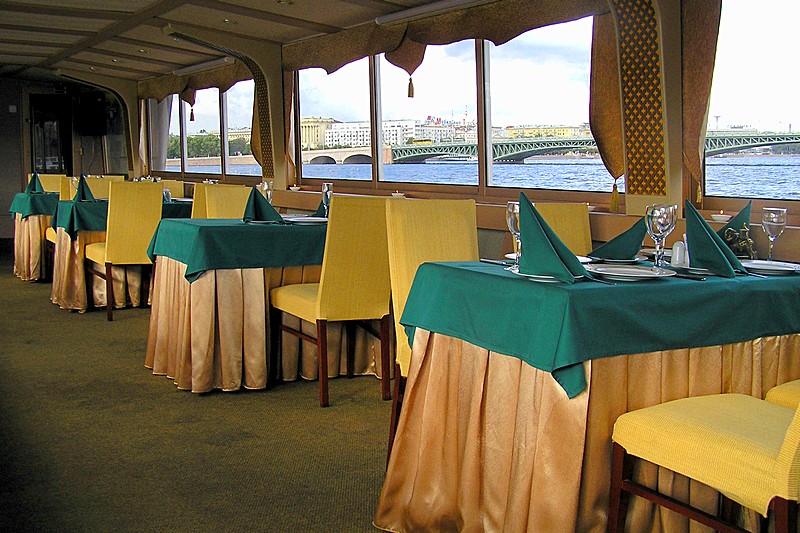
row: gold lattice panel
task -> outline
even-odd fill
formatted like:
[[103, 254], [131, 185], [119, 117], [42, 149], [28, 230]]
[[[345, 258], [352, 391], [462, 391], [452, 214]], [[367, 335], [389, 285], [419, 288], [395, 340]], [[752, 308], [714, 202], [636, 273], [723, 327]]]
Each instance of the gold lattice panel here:
[[638, 195], [666, 195], [666, 180], [662, 86], [658, 28], [655, 11], [650, 0], [612, 0], [617, 19], [626, 158], [626, 193]]

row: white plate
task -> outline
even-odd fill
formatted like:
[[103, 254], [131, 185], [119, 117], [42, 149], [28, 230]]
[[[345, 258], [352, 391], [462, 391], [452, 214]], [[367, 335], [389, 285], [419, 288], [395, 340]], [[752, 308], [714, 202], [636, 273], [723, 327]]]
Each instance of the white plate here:
[[300, 216], [283, 216], [284, 220], [293, 224], [324, 224], [328, 222], [328, 219], [324, 217]]
[[603, 278], [615, 281], [640, 281], [668, 277], [676, 275], [675, 271], [643, 266], [633, 265], [616, 265], [590, 264], [585, 267], [591, 274], [595, 274]]
[[[655, 249], [653, 248], [641, 248], [640, 253], [644, 255], [649, 258], [649, 257], [653, 257], [655, 254]], [[667, 248], [664, 252], [664, 256], [669, 259], [672, 255], [672, 251], [671, 248]]]
[[670, 262], [670, 268], [675, 268], [693, 274], [705, 275], [716, 276], [713, 272], [707, 269], [698, 267], [691, 267], [683, 265], [672, 265]]
[[800, 272], [800, 264], [779, 261], [757, 260], [744, 260], [740, 263], [749, 271], [760, 274], [787, 275], [797, 272]]
[[[576, 256], [580, 262], [584, 264], [593, 262], [593, 259], [589, 257], [579, 255], [577, 256]], [[516, 253], [507, 253], [509, 254], [505, 254], [505, 258], [511, 260], [515, 260], [517, 255]]]
[[512, 267], [508, 269], [512, 273], [533, 281], [544, 283], [561, 283], [562, 281], [552, 276], [527, 274], [519, 272], [518, 270]]
[[634, 258], [630, 259], [611, 259], [607, 258], [591, 257], [589, 261], [596, 261], [609, 264], [630, 265], [634, 264], [638, 262], [646, 259], [646, 257], [642, 255], [638, 255]]
[[170, 199], [173, 202], [182, 202], [189, 203], [193, 202], [193, 198], [174, 198], [174, 197]]

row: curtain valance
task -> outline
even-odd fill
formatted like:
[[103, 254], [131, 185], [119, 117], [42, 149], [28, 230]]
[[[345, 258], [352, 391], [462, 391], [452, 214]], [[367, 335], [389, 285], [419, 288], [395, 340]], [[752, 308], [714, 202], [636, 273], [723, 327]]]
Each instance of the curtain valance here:
[[138, 85], [138, 96], [143, 99], [152, 98], [160, 101], [172, 94], [179, 94], [181, 99], [192, 105], [194, 105], [195, 91], [216, 86], [222, 92], [226, 91], [236, 83], [243, 80], [252, 79], [253, 75], [247, 67], [241, 62], [237, 60], [231, 64], [195, 73], [184, 75], [170, 74], [141, 81]]

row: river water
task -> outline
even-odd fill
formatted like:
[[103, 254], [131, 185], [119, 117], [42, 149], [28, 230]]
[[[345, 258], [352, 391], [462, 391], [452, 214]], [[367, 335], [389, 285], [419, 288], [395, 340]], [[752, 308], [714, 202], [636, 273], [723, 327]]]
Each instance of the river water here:
[[[786, 199], [800, 199], [800, 156], [778, 156], [766, 155], [738, 156], [708, 158], [706, 166], [706, 195], [757, 198]], [[601, 192], [610, 192], [613, 182], [599, 158], [566, 158], [549, 157], [528, 159], [522, 164], [494, 164], [492, 185], [500, 187], [516, 187]], [[473, 162], [443, 162], [441, 163], [397, 164], [384, 166], [385, 181], [401, 183], [432, 183], [458, 185], [478, 185], [477, 165]], [[310, 178], [348, 179], [369, 181], [371, 177], [371, 165], [303, 165], [303, 175]], [[230, 168], [231, 174], [248, 175], [261, 175], [258, 165], [237, 165]], [[219, 167], [203, 167], [191, 166], [190, 171], [218, 173]], [[619, 179], [619, 190], [624, 193], [624, 184]]]

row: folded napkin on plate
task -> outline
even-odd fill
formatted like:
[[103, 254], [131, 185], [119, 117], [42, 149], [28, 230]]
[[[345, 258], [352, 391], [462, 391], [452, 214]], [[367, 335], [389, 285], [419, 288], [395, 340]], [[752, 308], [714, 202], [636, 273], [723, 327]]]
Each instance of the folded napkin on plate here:
[[629, 229], [592, 251], [589, 256], [597, 258], [622, 260], [633, 259], [637, 256], [641, 248], [646, 232], [646, 223], [643, 217]]
[[526, 196], [520, 192], [520, 236], [522, 244], [522, 252], [520, 256], [520, 273], [543, 276], [550, 276], [567, 283], [571, 284], [575, 282], [576, 277], [591, 277], [577, 258], [559, 238], [547, 224]]
[[40, 181], [38, 172], [34, 172], [25, 190], [25, 193], [43, 193], [44, 191]]
[[318, 207], [315, 212], [310, 216], [314, 217], [325, 217], [325, 210], [324, 206], [322, 202], [321, 201]]
[[86, 178], [82, 175], [79, 180], [76, 193], [74, 197], [73, 196], [73, 201], [96, 201], [94, 196], [86, 182]]
[[245, 207], [243, 218], [243, 222], [258, 221], [264, 221], [283, 222], [283, 219], [277, 211], [267, 200], [265, 196], [253, 188], [250, 194]]
[[752, 201], [749, 201], [747, 205], [723, 227], [716, 232], [719, 236], [724, 238], [725, 231], [730, 228], [738, 232], [745, 226], [749, 231], [750, 225], [750, 221]]
[[699, 268], [704, 268], [718, 275], [731, 278], [735, 276], [735, 272], [747, 272], [741, 263], [719, 235], [715, 233], [693, 205], [687, 200], [685, 204], [686, 228], [686, 237], [690, 263], [690, 267]]

